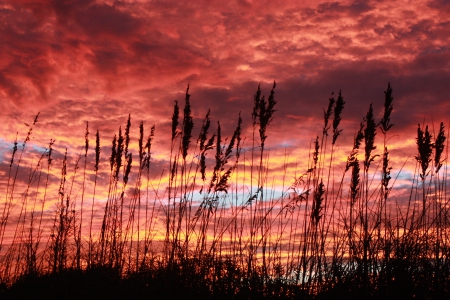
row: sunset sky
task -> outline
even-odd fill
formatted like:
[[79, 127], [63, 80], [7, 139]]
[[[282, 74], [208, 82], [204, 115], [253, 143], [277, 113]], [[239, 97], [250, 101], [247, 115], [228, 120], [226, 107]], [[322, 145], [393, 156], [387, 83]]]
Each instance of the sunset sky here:
[[96, 129], [100, 131], [104, 158], [108, 157], [112, 138], [131, 113], [133, 143], [135, 148], [139, 122], [143, 120], [147, 131], [156, 124], [154, 156], [156, 161], [167, 156], [169, 149], [171, 116], [175, 99], [184, 106], [184, 94], [189, 83], [195, 133], [199, 130], [203, 118], [210, 107], [213, 130], [219, 120], [227, 136], [231, 135], [241, 111], [248, 145], [251, 137], [251, 115], [254, 95], [259, 83], [264, 95], [268, 96], [274, 79], [277, 84], [275, 95], [277, 102], [275, 116], [268, 130], [267, 147], [276, 166], [285, 153], [300, 164], [304, 163], [311, 141], [321, 132], [323, 112], [333, 91], [336, 96], [340, 89], [346, 103], [342, 117], [342, 136], [337, 144], [344, 158], [350, 153], [353, 136], [372, 102], [377, 120], [381, 118], [385, 91], [389, 81], [393, 89], [394, 109], [391, 120], [395, 125], [388, 136], [394, 168], [398, 171], [406, 159], [416, 155], [414, 146], [418, 123], [438, 127], [442, 120], [448, 129], [450, 110], [450, 2], [446, 0], [354, 1], [245, 1], [57, 0], [1, 0], [0, 5], [0, 116], [2, 120], [0, 143], [1, 173], [6, 174], [15, 135], [22, 142], [35, 115], [40, 112], [39, 120], [33, 130], [34, 151], [42, 151], [51, 139], [55, 139], [55, 151], [60, 159], [65, 147], [72, 157], [78, 156], [84, 144], [85, 122], [89, 122], [91, 146]]

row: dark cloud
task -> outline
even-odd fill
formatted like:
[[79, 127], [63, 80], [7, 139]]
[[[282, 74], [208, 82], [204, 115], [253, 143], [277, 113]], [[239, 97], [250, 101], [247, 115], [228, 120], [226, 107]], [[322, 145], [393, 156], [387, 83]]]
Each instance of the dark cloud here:
[[50, 0], [49, 3], [55, 12], [59, 23], [70, 26], [74, 18], [82, 11], [88, 7], [95, 3], [95, 0], [75, 0], [77, 1], [69, 0]]
[[367, 1], [356, 1], [348, 5], [342, 4], [338, 2], [328, 2], [322, 3], [317, 6], [317, 13], [321, 14], [328, 13], [333, 13], [344, 14], [352, 17], [356, 17], [363, 13], [370, 11], [373, 7], [368, 4]]
[[448, 0], [429, 0], [428, 2], [428, 6], [433, 8], [436, 9], [450, 11], [450, 1]]
[[117, 51], [106, 51], [102, 49], [102, 50], [95, 51], [91, 61], [95, 65], [96, 69], [102, 72], [111, 73], [116, 73], [117, 71], [118, 66], [120, 63], [121, 54]]
[[9, 99], [15, 102], [19, 102], [22, 98], [22, 94], [21, 90], [14, 82], [14, 81], [6, 77], [5, 74], [0, 74], [0, 87]]
[[108, 35], [124, 37], [137, 33], [141, 25], [141, 22], [128, 13], [123, 12], [112, 6], [106, 5], [100, 5], [94, 4], [85, 9], [79, 11], [76, 17], [76, 21], [87, 34], [94, 37], [100, 37], [104, 35]]

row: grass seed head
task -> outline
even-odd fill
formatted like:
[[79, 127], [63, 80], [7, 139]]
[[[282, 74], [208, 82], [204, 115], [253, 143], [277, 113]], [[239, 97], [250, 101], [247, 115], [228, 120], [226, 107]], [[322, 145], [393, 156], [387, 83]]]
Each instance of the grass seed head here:
[[356, 203], [357, 197], [359, 193], [360, 175], [360, 171], [359, 162], [357, 158], [351, 163], [352, 169], [352, 174], [350, 186], [351, 194], [351, 204], [353, 205]]
[[179, 122], [179, 110], [178, 101], [175, 100], [174, 108], [172, 118], [172, 141], [174, 140], [177, 135], [177, 129]]
[[204, 151], [205, 145], [206, 139], [207, 141], [207, 136], [210, 125], [210, 109], [208, 109], [208, 111], [206, 115], [201, 128], [200, 135], [198, 140], [200, 145], [200, 151]]
[[255, 127], [259, 114], [260, 105], [261, 99], [261, 92], [260, 85], [258, 85], [258, 87], [254, 97], [254, 105], [252, 115], [253, 124]]
[[131, 125], [130, 114], [129, 114], [125, 130], [124, 152], [124, 156], [127, 157], [128, 153], [128, 148], [130, 140], [130, 129]]
[[112, 171], [116, 162], [116, 155], [117, 139], [117, 135], [114, 135], [114, 137], [112, 143], [110, 162], [111, 171]]
[[261, 146], [264, 147], [264, 144], [267, 137], [266, 132], [267, 128], [271, 121], [272, 121], [275, 110], [274, 108], [277, 102], [274, 97], [274, 91], [276, 87], [276, 85], [275, 81], [274, 81], [272, 89], [268, 99], [266, 103], [264, 96], [260, 99], [259, 104], [259, 121], [260, 127], [259, 132], [260, 134]]
[[14, 160], [15, 153], [17, 152], [18, 146], [17, 147], [18, 143], [17, 138], [18, 133], [16, 133], [16, 137], [14, 143], [13, 150], [10, 162], [10, 168], [12, 167]]
[[443, 162], [441, 159], [441, 157], [443, 153], [445, 145], [444, 144], [446, 139], [443, 122], [441, 122], [439, 132], [435, 142], [435, 156], [434, 160], [435, 164], [435, 172], [438, 173], [443, 164]]
[[53, 148], [52, 148], [55, 141], [54, 139], [51, 139], [49, 144], [48, 157], [48, 165], [50, 166], [52, 162], [52, 154]]
[[124, 137], [122, 136], [121, 127], [119, 127], [119, 131], [117, 143], [116, 159], [115, 161], [116, 163], [115, 176], [116, 180], [119, 176], [119, 173], [120, 169], [122, 166], [122, 157], [124, 150]]
[[342, 96], [341, 91], [339, 91], [338, 99], [337, 99], [335, 107], [334, 105], [334, 110], [333, 129], [333, 137], [332, 144], [334, 145], [338, 137], [342, 131], [342, 130], [338, 129], [341, 119], [341, 114], [343, 110], [345, 103], [345, 102]]
[[123, 178], [124, 184], [126, 185], [128, 183], [129, 175], [131, 171], [132, 161], [132, 154], [130, 153], [128, 153], [126, 158], [127, 160], [125, 171]]
[[392, 93], [392, 89], [389, 82], [388, 82], [388, 86], [386, 91], [384, 91], [385, 97], [384, 108], [384, 112], [382, 120], [380, 122], [381, 129], [384, 134], [395, 124], [390, 124], [390, 116], [392, 112], [393, 108], [393, 103], [392, 105], [393, 100]]
[[422, 130], [419, 123], [418, 125], [417, 136], [416, 142], [418, 149], [418, 155], [414, 157], [419, 163], [421, 167], [421, 172], [420, 176], [422, 180], [425, 180], [430, 162], [431, 162], [431, 157], [434, 145], [431, 141], [432, 137], [428, 130], [428, 126], [425, 127], [425, 131]]
[[371, 162], [374, 160], [377, 155], [372, 156], [371, 152], [377, 148], [374, 145], [376, 133], [376, 126], [373, 115], [373, 109], [372, 104], [370, 104], [369, 109], [365, 117], [366, 125], [364, 132], [365, 144], [365, 159], [364, 164], [366, 172], [367, 171], [369, 167]]
[[186, 91], [186, 92], [183, 123], [183, 128], [182, 149], [182, 153], [183, 159], [186, 159], [187, 154], [192, 134], [192, 130], [194, 126], [193, 121], [191, 110], [190, 101], [189, 102], [190, 96], [189, 92], [188, 94], [189, 88], [189, 84]]
[[314, 149], [313, 158], [314, 164], [314, 168], [316, 168], [319, 156], [319, 151], [320, 147], [319, 142], [319, 136], [317, 136], [314, 142]]
[[139, 137], [138, 141], [139, 151], [139, 158], [140, 164], [142, 164], [143, 158], [144, 149], [143, 146], [144, 126], [142, 120], [139, 125]]
[[382, 184], [385, 190], [386, 193], [387, 191], [388, 185], [391, 178], [390, 173], [392, 169], [392, 167], [389, 167], [389, 159], [388, 157], [389, 153], [387, 149], [387, 147], [384, 148], [383, 159], [383, 168], [382, 173], [383, 175], [382, 180]]
[[345, 172], [347, 172], [352, 165], [352, 164], [356, 159], [358, 152], [360, 146], [363, 138], [364, 138], [364, 132], [363, 134], [364, 124], [362, 123], [360, 123], [360, 128], [357, 133], [354, 139], [354, 143], [352, 151], [349, 157], [348, 156]]
[[322, 208], [323, 210], [322, 203], [323, 205], [324, 196], [323, 198], [325, 191], [323, 181], [321, 181], [317, 187], [314, 194], [314, 199], [312, 209], [311, 217], [315, 225], [317, 226], [322, 216], [321, 214]]
[[329, 119], [333, 111], [334, 106], [335, 102], [334, 95], [333, 97], [334, 91], [329, 99], [329, 102], [328, 107], [326, 111], [325, 110], [323, 111], [324, 115], [324, 123], [323, 134], [326, 136], [328, 136], [328, 130], [330, 127], [328, 123], [329, 123]]
[[95, 156], [95, 162], [94, 171], [96, 172], [98, 171], [100, 155], [100, 139], [99, 132], [97, 129], [96, 135], [96, 139]]
[[89, 126], [87, 121], [86, 123], [85, 140], [85, 159], [87, 156], [87, 154], [89, 146]]

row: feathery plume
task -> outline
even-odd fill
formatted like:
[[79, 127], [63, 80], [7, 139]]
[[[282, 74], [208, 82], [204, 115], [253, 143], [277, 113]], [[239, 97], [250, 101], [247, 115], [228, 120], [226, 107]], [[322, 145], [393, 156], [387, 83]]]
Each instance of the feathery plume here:
[[421, 167], [421, 172], [420, 176], [423, 181], [426, 177], [428, 168], [431, 161], [431, 156], [434, 145], [431, 141], [432, 137], [428, 130], [428, 126], [425, 127], [425, 132], [421, 129], [419, 124], [418, 126], [416, 143], [418, 147], [419, 155], [415, 156], [416, 160], [420, 163]]
[[189, 84], [186, 91], [185, 104], [184, 111], [183, 128], [182, 149], [182, 153], [183, 159], [186, 159], [187, 153], [189, 147], [190, 141], [192, 134], [192, 130], [194, 126], [191, 112], [191, 108], [189, 100], [190, 99], [189, 88]]
[[334, 145], [338, 137], [342, 131], [342, 129], [338, 129], [341, 119], [341, 114], [343, 110], [345, 103], [345, 102], [342, 96], [341, 91], [339, 91], [338, 100], [337, 98], [336, 104], [334, 108], [334, 112], [333, 129], [333, 137], [332, 144]]
[[95, 156], [95, 162], [94, 171], [97, 172], [98, 170], [100, 155], [100, 139], [99, 132], [97, 129], [96, 135], [96, 139]]
[[387, 90], [383, 93], [385, 93], [384, 112], [383, 117], [379, 124], [381, 125], [381, 129], [384, 134], [395, 124], [390, 124], [390, 115], [393, 109], [393, 103], [392, 105], [393, 100], [392, 93], [392, 88], [390, 87], [390, 83], [388, 83], [388, 85]]
[[351, 204], [354, 205], [357, 199], [357, 198], [359, 191], [360, 175], [360, 171], [359, 162], [357, 158], [356, 157], [352, 163], [351, 162], [352, 170], [352, 174], [350, 186], [351, 194]]
[[174, 109], [172, 117], [172, 141], [174, 140], [177, 134], [177, 127], [179, 123], [178, 118], [179, 120], [179, 110], [178, 101], [175, 100]]
[[329, 98], [329, 102], [328, 107], [326, 111], [324, 109], [324, 123], [323, 134], [327, 136], [328, 136], [328, 130], [330, 127], [330, 125], [328, 125], [329, 121], [329, 119], [333, 111], [335, 100], [333, 94], [335, 93], [332, 93], [332, 97]]
[[443, 122], [441, 122], [439, 132], [435, 142], [435, 156], [434, 160], [435, 164], [435, 172], [438, 173], [443, 164], [443, 161], [441, 161], [441, 157], [445, 147], [444, 143], [446, 139]]
[[376, 127], [373, 115], [373, 109], [372, 104], [370, 104], [369, 109], [366, 115], [365, 119], [366, 123], [366, 127], [364, 131], [365, 145], [365, 159], [364, 163], [365, 171], [367, 171], [371, 163], [377, 155], [373, 156], [371, 156], [372, 151], [376, 149], [376, 145], [375, 147], [374, 144], [376, 133]]

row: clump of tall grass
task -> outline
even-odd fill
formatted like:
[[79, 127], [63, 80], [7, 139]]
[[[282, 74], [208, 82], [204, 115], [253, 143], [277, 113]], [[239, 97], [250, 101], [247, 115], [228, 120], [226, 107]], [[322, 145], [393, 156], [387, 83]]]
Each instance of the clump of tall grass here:
[[[406, 297], [431, 298], [448, 297], [450, 284], [449, 252], [449, 202], [446, 198], [446, 133], [442, 122], [436, 135], [423, 125], [417, 128], [417, 175], [421, 181], [413, 180], [409, 199], [391, 197], [393, 173], [388, 145], [393, 107], [393, 91], [389, 83], [384, 95], [384, 109], [378, 122], [375, 105], [371, 104], [357, 130], [346, 163], [340, 164], [335, 158], [342, 133], [341, 122], [345, 115], [345, 100], [340, 90], [336, 100], [333, 93], [323, 114], [323, 128], [312, 141], [309, 156], [298, 158], [307, 161], [307, 168], [290, 183], [284, 183], [280, 196], [275, 197], [267, 145], [277, 106], [275, 81], [266, 100], [259, 85], [253, 98], [251, 142], [246, 146], [245, 123], [240, 112], [234, 132], [227, 138], [219, 120], [213, 123], [209, 109], [198, 127], [187, 86], [183, 110], [175, 100], [171, 120], [169, 153], [165, 170], [152, 170], [152, 145], [155, 138], [155, 124], [145, 136], [146, 124], [140, 121], [138, 128], [137, 150], [132, 147], [133, 131], [131, 116], [112, 138], [110, 156], [100, 146], [100, 132], [96, 131], [94, 152], [90, 150], [89, 123], [86, 123], [83, 147], [72, 168], [69, 148], [63, 152], [58, 190], [50, 190], [50, 172], [55, 168], [53, 139], [31, 171], [23, 195], [17, 199], [18, 179], [25, 150], [37, 121], [36, 117], [20, 150], [17, 137], [13, 144], [0, 226], [0, 281], [3, 285], [0, 295], [8, 297], [35, 280], [42, 287], [57, 280], [73, 280], [112, 297], [123, 295], [136, 298], [144, 296], [198, 298], [332, 298], [346, 293], [350, 298], [395, 298], [402, 293]], [[85, 278], [111, 286], [111, 291], [89, 285]], [[100, 181], [101, 174], [109, 174], [107, 182]], [[377, 141], [378, 130], [383, 136], [382, 142]], [[81, 192], [81, 199], [77, 199], [77, 186]], [[51, 201], [54, 205], [50, 211], [46, 208]], [[35, 191], [32, 199], [28, 195], [31, 190]], [[150, 174], [161, 174], [159, 180]], [[81, 165], [82, 175], [76, 175]], [[99, 196], [104, 191], [106, 200]]]

